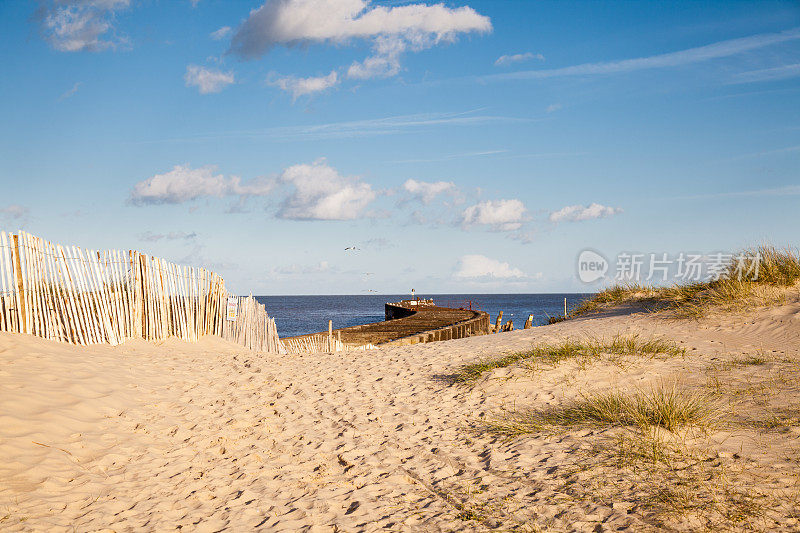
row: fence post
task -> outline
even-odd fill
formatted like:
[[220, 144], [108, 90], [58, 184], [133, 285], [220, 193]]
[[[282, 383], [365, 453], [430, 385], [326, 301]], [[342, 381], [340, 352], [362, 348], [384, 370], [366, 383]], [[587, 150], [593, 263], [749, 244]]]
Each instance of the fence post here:
[[19, 245], [18, 234], [12, 234], [15, 252], [15, 269], [16, 273], [19, 305], [18, 310], [21, 327], [20, 333], [27, 333], [26, 309], [25, 304], [24, 283], [23, 285], [21, 262]]
[[134, 255], [135, 267], [134, 265], [135, 278], [135, 292], [137, 301], [136, 312], [136, 330], [137, 338], [146, 338], [146, 329], [145, 324], [146, 318], [145, 314], [146, 310], [145, 303], [145, 290], [143, 277], [145, 273], [144, 268], [144, 256], [135, 251]]
[[534, 315], [533, 314], [529, 314], [529, 316], [526, 321], [524, 325], [524, 329], [529, 329], [532, 327], [532, 323]]
[[501, 309], [498, 313], [496, 320], [495, 328], [494, 333], [499, 333], [501, 329], [502, 323], [503, 312]]

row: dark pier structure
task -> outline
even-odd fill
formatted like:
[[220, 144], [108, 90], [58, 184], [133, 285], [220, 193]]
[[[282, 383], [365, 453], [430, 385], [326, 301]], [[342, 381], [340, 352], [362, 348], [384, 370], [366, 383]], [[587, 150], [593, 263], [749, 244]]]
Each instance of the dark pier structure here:
[[[354, 346], [387, 344], [402, 345], [448, 340], [487, 334], [490, 330], [489, 313], [463, 308], [441, 307], [434, 304], [432, 300], [404, 300], [399, 302], [385, 304], [385, 321], [333, 330], [333, 336], [341, 341], [347, 346]], [[297, 339], [328, 334], [325, 332], [296, 337]]]

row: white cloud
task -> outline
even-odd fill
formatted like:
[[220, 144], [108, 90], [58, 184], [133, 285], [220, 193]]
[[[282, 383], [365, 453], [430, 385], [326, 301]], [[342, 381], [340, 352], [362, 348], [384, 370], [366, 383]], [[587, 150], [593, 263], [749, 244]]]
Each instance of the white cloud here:
[[383, 117], [382, 118], [285, 128], [273, 130], [278, 136], [282, 134], [292, 137], [315, 139], [367, 136], [393, 134], [403, 132], [421, 131], [432, 126], [475, 126], [487, 124], [494, 124], [527, 122], [527, 119], [520, 119], [512, 117], [485, 115], [476, 115], [474, 110], [464, 112], [440, 113], [429, 113]]
[[392, 248], [396, 246], [396, 244], [383, 237], [375, 237], [361, 242], [360, 247], [364, 249], [375, 251], [381, 251], [387, 249]]
[[736, 160], [780, 154], [790, 153], [800, 151], [800, 145], [791, 146], [768, 150], [764, 150], [757, 152], [739, 155], [728, 160]]
[[224, 26], [211, 33], [210, 35], [213, 40], [222, 40], [228, 36], [232, 32], [232, 28], [229, 26]]
[[442, 4], [431, 5], [417, 4], [390, 7], [380, 5], [374, 6], [367, 0], [268, 0], [259, 8], [252, 10], [248, 18], [235, 32], [228, 51], [248, 60], [260, 57], [276, 45], [295, 46], [313, 43], [340, 44], [355, 39], [373, 40], [373, 54], [363, 61], [353, 63], [346, 72], [349, 78], [361, 79], [394, 76], [400, 71], [400, 55], [407, 50], [420, 51], [443, 42], [453, 42], [459, 33], [488, 32], [492, 29], [490, 19], [469, 7], [449, 8]]
[[545, 111], [548, 113], [552, 113], [559, 110], [563, 108], [562, 104], [556, 103], [548, 106]]
[[332, 71], [326, 76], [302, 78], [291, 76], [274, 78], [266, 80], [268, 85], [275, 86], [287, 92], [291, 92], [294, 100], [301, 96], [326, 90], [338, 84], [338, 75], [336, 71]]
[[29, 208], [16, 204], [11, 204], [0, 208], [0, 220], [4, 221], [7, 223], [22, 221], [27, 218], [30, 212]]
[[509, 152], [511, 150], [503, 149], [498, 150], [489, 150], [442, 155], [437, 157], [395, 160], [391, 161], [393, 163], [410, 163], [433, 162], [456, 160], [459, 160], [467, 158], [487, 156], [492, 156]]
[[187, 87], [196, 86], [201, 94], [218, 93], [225, 87], [235, 82], [233, 71], [224, 72], [195, 65], [188, 65], [184, 77], [185, 83]]
[[460, 258], [454, 277], [463, 278], [491, 278], [502, 279], [523, 278], [527, 277], [524, 272], [517, 268], [511, 267], [508, 262], [503, 262], [480, 255], [465, 255]]
[[455, 183], [442, 181], [434, 182], [426, 182], [409, 179], [403, 185], [404, 190], [413, 196], [421, 200], [423, 203], [428, 204], [437, 196], [444, 193], [454, 193], [456, 189]]
[[700, 199], [734, 197], [750, 197], [773, 196], [800, 195], [800, 185], [789, 185], [781, 187], [762, 189], [715, 193], [678, 197], [676, 199], [691, 199], [693, 200]]
[[331, 267], [328, 261], [323, 260], [316, 264], [312, 265], [305, 265], [293, 264], [285, 266], [273, 268], [271, 271], [272, 275], [302, 275], [315, 274], [327, 272], [336, 272], [338, 269]]
[[793, 63], [771, 68], [757, 70], [739, 73], [734, 76], [732, 83], [748, 83], [768, 81], [774, 81], [796, 77], [800, 76], [800, 63]]
[[[254, 131], [208, 132], [203, 135], [206, 140], [243, 138], [252, 139], [256, 137], [273, 140], [316, 140], [342, 138], [348, 138], [422, 132], [438, 126], [479, 126], [489, 124], [529, 123], [530, 119], [496, 115], [477, 115], [478, 109], [461, 112], [442, 112], [392, 116], [388, 116], [372, 119], [317, 124], [298, 126], [277, 126]], [[581, 155], [585, 153], [566, 153], [564, 154], [544, 154], [547, 155]], [[168, 140], [186, 140], [186, 138], [174, 137]], [[190, 138], [196, 141], [196, 136]]]
[[112, 21], [115, 13], [129, 6], [131, 0], [50, 0], [44, 2], [38, 14], [41, 30], [45, 38], [54, 49], [65, 52], [92, 51], [98, 51], [115, 47], [122, 40], [104, 37], [113, 29]]
[[197, 237], [197, 233], [193, 232], [170, 232], [161, 234], [157, 234], [150, 231], [139, 234], [139, 240], [146, 242], [157, 242], [161, 240], [192, 240]]
[[379, 6], [371, 7], [368, 0], [269, 0], [259, 8], [253, 10], [248, 18], [238, 29], [233, 39], [231, 51], [245, 58], [260, 57], [276, 44], [297, 45], [314, 42], [343, 42], [353, 38], [373, 38], [379, 36], [403, 36], [412, 41], [428, 37], [438, 40], [451, 40], [459, 33], [476, 31], [485, 32], [492, 30], [490, 19], [479, 14], [470, 7], [448, 8], [441, 4], [431, 6], [420, 4], [393, 7]]
[[535, 54], [530, 52], [525, 52], [527, 53], [522, 53], [510, 55], [503, 55], [498, 58], [495, 62], [495, 66], [504, 66], [519, 62], [530, 61], [528, 60], [536, 59], [541, 61], [545, 60], [544, 56], [540, 53]]
[[355, 62], [348, 68], [347, 77], [353, 79], [385, 78], [394, 76], [399, 73], [401, 68], [400, 61], [400, 56], [405, 52], [408, 47], [407, 43], [401, 38], [394, 36], [380, 36], [375, 39], [373, 50], [373, 54], [360, 62]]
[[72, 88], [65, 92], [59, 97], [59, 101], [61, 101], [69, 98], [75, 95], [78, 91], [81, 85], [81, 82], [76, 82], [73, 86]]
[[540, 79], [569, 76], [614, 74], [646, 69], [674, 67], [727, 57], [787, 41], [800, 39], [800, 28], [794, 28], [782, 32], [766, 34], [760, 34], [742, 38], [723, 41], [690, 49], [644, 57], [605, 62], [589, 63], [553, 69], [531, 70], [486, 76], [482, 79]]
[[608, 207], [597, 203], [593, 203], [588, 206], [577, 205], [567, 206], [550, 214], [549, 218], [551, 222], [572, 221], [579, 221], [609, 217], [622, 212], [621, 208]]
[[359, 217], [364, 209], [377, 197], [370, 184], [361, 182], [356, 178], [347, 178], [342, 176], [333, 168], [327, 165], [322, 159], [311, 164], [302, 164], [291, 166], [283, 171], [279, 179], [283, 183], [293, 186], [294, 192], [283, 201], [277, 215], [279, 218], [301, 220], [351, 220]]
[[[187, 165], [177, 165], [171, 171], [153, 176], [136, 184], [130, 194], [129, 203], [136, 205], [161, 204], [179, 204], [203, 198], [239, 197], [240, 203], [251, 197], [269, 195], [279, 183], [288, 186], [291, 190], [283, 199], [276, 215], [278, 218], [299, 220], [349, 220], [359, 218], [365, 209], [377, 196], [371, 185], [354, 178], [343, 177], [321, 159], [313, 163], [295, 165], [285, 169], [277, 178], [263, 177], [244, 182], [237, 176], [227, 177], [218, 173], [215, 166], [206, 166], [194, 169]], [[232, 208], [229, 212], [241, 212], [241, 205]]]
[[130, 194], [129, 202], [135, 205], [156, 204], [177, 204], [187, 202], [204, 197], [244, 196], [265, 196], [274, 188], [274, 181], [266, 178], [259, 178], [243, 183], [239, 177], [233, 176], [227, 178], [221, 174], [215, 174], [217, 168], [213, 166], [205, 166], [193, 169], [188, 165], [176, 165], [171, 171], [153, 176], [136, 184]]
[[514, 199], [508, 200], [486, 201], [467, 207], [463, 212], [462, 216], [462, 221], [465, 226], [476, 224], [486, 225], [497, 231], [511, 231], [518, 230], [522, 225], [525, 219], [526, 209], [524, 205], [520, 200]]

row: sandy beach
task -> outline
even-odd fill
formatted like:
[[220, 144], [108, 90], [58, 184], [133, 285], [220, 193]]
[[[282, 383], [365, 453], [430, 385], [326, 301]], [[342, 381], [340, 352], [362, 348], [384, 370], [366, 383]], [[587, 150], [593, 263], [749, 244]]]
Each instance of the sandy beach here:
[[[249, 530], [259, 528], [276, 531], [469, 530], [503, 529], [588, 531], [717, 528], [798, 530], [798, 422], [770, 426], [736, 422], [777, 412], [797, 414], [800, 334], [800, 304], [795, 300], [746, 315], [711, 317], [700, 322], [679, 320], [623, 309], [530, 330], [373, 351], [285, 356], [258, 354], [210, 337], [198, 343], [130, 341], [121, 346], [73, 347], [22, 335], [0, 334], [0, 523], [5, 531]], [[485, 431], [486, 422], [523, 408], [554, 406], [594, 391], [643, 389], [667, 381], [684, 389], [709, 390], [715, 382], [726, 423], [699, 433], [669, 433], [699, 461], [682, 460], [681, 466], [637, 468], [634, 459], [613, 462], [627, 429], [578, 427], [511, 437]], [[461, 365], [563, 339], [608, 339], [617, 335], [670, 339], [686, 349], [685, 355], [567, 361], [552, 365], [519, 364], [489, 372], [470, 387], [452, 383]], [[656, 493], [684, 476], [698, 506], [672, 512]]]

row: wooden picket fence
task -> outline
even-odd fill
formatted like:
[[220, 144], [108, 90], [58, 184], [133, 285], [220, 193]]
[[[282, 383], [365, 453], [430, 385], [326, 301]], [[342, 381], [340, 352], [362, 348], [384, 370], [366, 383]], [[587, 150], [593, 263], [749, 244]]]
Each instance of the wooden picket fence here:
[[267, 315], [264, 305], [257, 302], [252, 295], [248, 297], [236, 297], [238, 301], [238, 315], [236, 321], [225, 320], [221, 336], [236, 343], [253, 350], [277, 353], [286, 353], [283, 343], [278, 335], [275, 320]]
[[365, 345], [354, 346], [345, 344], [339, 339], [323, 333], [299, 337], [281, 339], [287, 353], [292, 354], [322, 352], [326, 352], [331, 353], [335, 352], [361, 350], [369, 350], [376, 349], [376, 346], [370, 343]]
[[311, 335], [298, 338], [289, 338], [283, 339], [284, 346], [288, 353], [302, 353], [325, 352], [331, 352], [342, 351], [344, 347], [343, 343], [335, 338], [330, 338], [325, 334], [319, 334], [315, 335]]
[[103, 343], [117, 345], [131, 338], [162, 340], [172, 336], [195, 343], [202, 335], [216, 335], [254, 350], [285, 353], [273, 320], [253, 297], [237, 297], [239, 312], [235, 321], [226, 320], [226, 305], [229, 294], [220, 275], [205, 269], [182, 266], [135, 251], [107, 250], [103, 251], [83, 250], [77, 247], [56, 245], [21, 230], [17, 235], [0, 231], [0, 331], [24, 333], [62, 342], [83, 345]]

